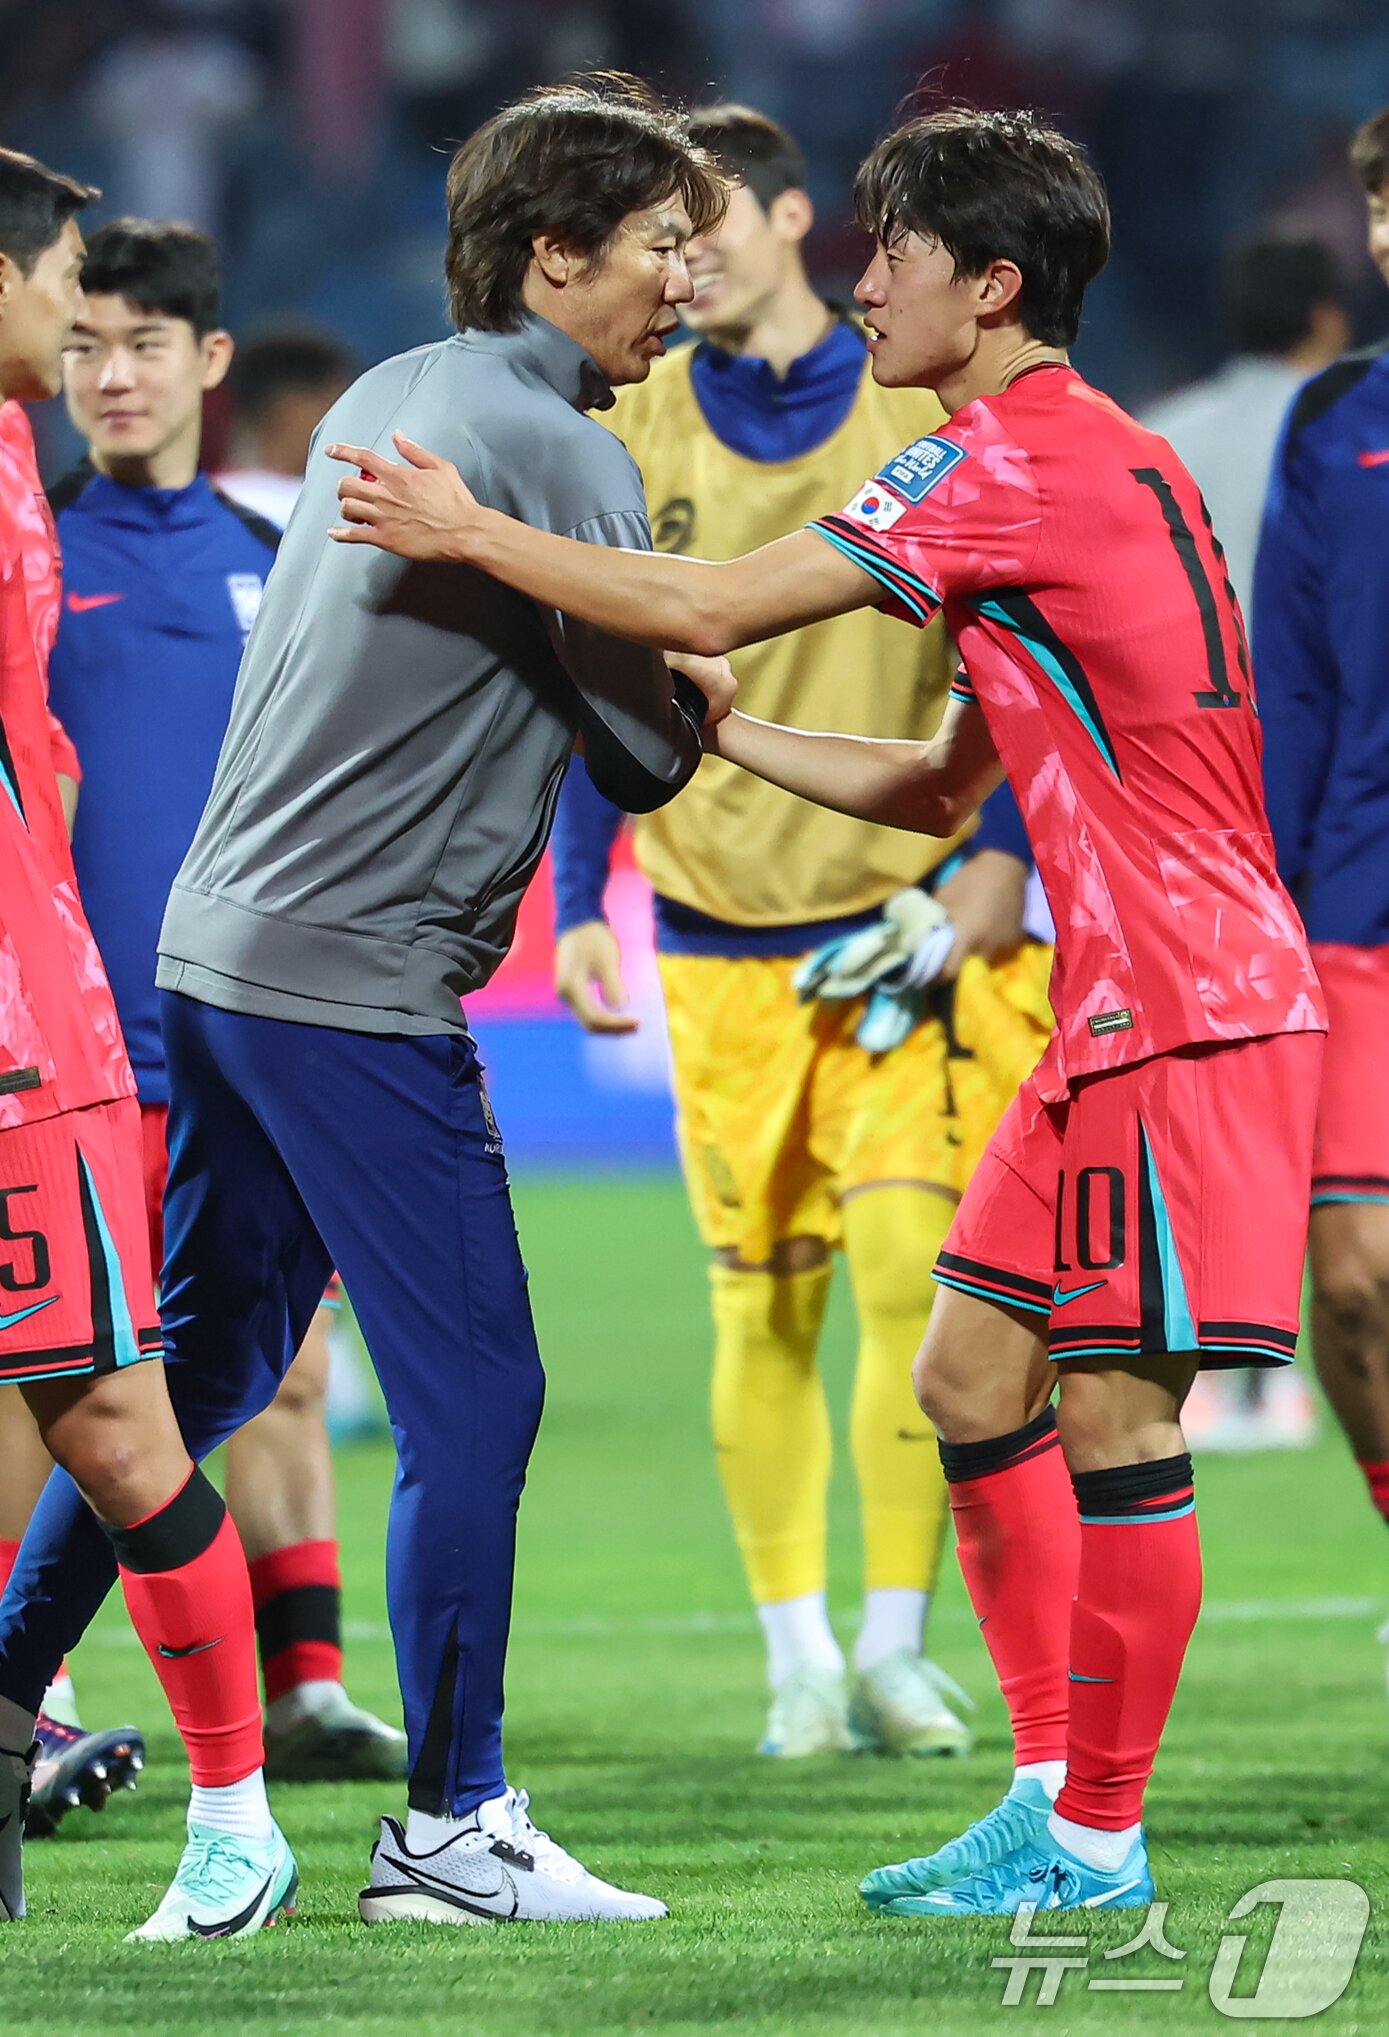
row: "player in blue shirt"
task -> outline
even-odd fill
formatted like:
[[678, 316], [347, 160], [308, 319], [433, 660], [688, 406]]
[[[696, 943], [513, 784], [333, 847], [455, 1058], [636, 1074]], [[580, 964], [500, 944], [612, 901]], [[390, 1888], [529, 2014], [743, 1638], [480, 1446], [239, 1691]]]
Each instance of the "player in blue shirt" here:
[[[1304, 915], [1330, 1018], [1314, 1167], [1310, 1232], [1315, 1360], [1320, 1378], [1357, 1458], [1378, 1512], [1389, 1523], [1389, 1086], [1384, 1073], [1384, 1042], [1389, 1033], [1389, 347], [1347, 355], [1307, 383], [1292, 404], [1274, 466], [1255, 572], [1253, 643], [1261, 698], [1268, 805], [1281, 872]], [[1351, 145], [1351, 163], [1367, 195], [1370, 254], [1389, 283], [1389, 107], [1363, 125]]]
[[[86, 309], [64, 363], [67, 406], [91, 456], [51, 493], [64, 559], [64, 608], [51, 663], [51, 691], [83, 769], [72, 847], [83, 897], [111, 982], [140, 1095], [153, 1261], [160, 1264], [168, 1091], [154, 979], [159, 927], [170, 887], [203, 810], [229, 713], [238, 665], [279, 537], [275, 528], [221, 496], [198, 471], [203, 396], [226, 376], [233, 341], [220, 327], [216, 248], [192, 228], [119, 220], [92, 235], [83, 276]], [[250, 1560], [267, 1700], [267, 1769], [282, 1776], [399, 1776], [405, 1769], [405, 1736], [351, 1703], [342, 1685], [340, 1600], [331, 1467], [323, 1413], [328, 1360], [323, 1310], [273, 1406], [234, 1439], [227, 1455], [227, 1494]]]

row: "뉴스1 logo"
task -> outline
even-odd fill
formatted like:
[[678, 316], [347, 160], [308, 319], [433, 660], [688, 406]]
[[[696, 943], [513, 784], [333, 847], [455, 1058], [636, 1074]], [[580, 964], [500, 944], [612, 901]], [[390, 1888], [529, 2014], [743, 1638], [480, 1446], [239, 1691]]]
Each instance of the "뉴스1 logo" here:
[[846, 510], [845, 515], [858, 523], [874, 530], [883, 531], [889, 529], [907, 512], [908, 504], [889, 493], [874, 482], [869, 482], [862, 488]]
[[875, 477], [885, 482], [910, 505], [917, 505], [951, 472], [968, 456], [965, 449], [954, 442], [934, 435], [929, 435], [915, 441], [892, 459]]
[[1132, 1011], [1128, 1008], [1122, 1008], [1091, 1016], [1087, 1022], [1092, 1036], [1097, 1037], [1132, 1029], [1134, 1024]]

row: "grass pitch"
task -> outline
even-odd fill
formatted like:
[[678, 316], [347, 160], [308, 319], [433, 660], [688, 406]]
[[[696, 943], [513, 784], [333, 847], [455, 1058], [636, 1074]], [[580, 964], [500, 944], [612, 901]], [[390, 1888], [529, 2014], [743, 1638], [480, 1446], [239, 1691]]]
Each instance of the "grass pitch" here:
[[[1343, 2032], [1389, 2029], [1384, 1761], [1389, 1728], [1375, 1624], [1389, 1600], [1385, 1542], [1338, 1439], [1307, 1453], [1199, 1465], [1208, 1598], [1147, 1811], [1169, 1940], [1188, 1956], [1103, 1959], [1137, 1934], [1142, 1913], [1090, 1919], [1088, 1970], [1064, 1972], [1054, 2006], [1003, 2007], [1006, 1925], [875, 1921], [858, 1903], [854, 1885], [865, 1868], [936, 1845], [994, 1802], [1008, 1775], [1006, 1721], [951, 1560], [931, 1627], [931, 1652], [979, 1698], [977, 1754], [968, 1763], [894, 1763], [850, 1757], [778, 1765], [752, 1754], [764, 1707], [759, 1644], [724, 1519], [705, 1429], [707, 1346], [703, 1263], [674, 1181], [650, 1177], [530, 1182], [517, 1195], [550, 1379], [550, 1401], [525, 1503], [510, 1687], [509, 1762], [541, 1822], [602, 1874], [669, 1899], [671, 1920], [641, 1927], [362, 1928], [354, 1911], [378, 1812], [396, 1807], [391, 1791], [368, 1785], [280, 1789], [276, 1806], [305, 1876], [291, 1928], [228, 1946], [127, 1947], [119, 1941], [162, 1894], [180, 1842], [185, 1769], [157, 1689], [117, 1606], [110, 1606], [76, 1661], [80, 1700], [93, 1724], [133, 1718], [150, 1731], [152, 1763], [139, 1793], [29, 1849], [30, 1920], [0, 1934], [0, 2031], [9, 2037], [343, 2033], [522, 2033], [574, 2037], [655, 2027], [671, 2037], [729, 2029], [744, 2037], [870, 2037], [1007, 2030], [1182, 2033], [1231, 2027], [1207, 1998], [1207, 1976], [1232, 1903], [1257, 1883], [1290, 1876], [1350, 1877], [1370, 1894], [1374, 1915], [1350, 1990], [1306, 2028]], [[344, 1450], [339, 1466], [350, 1685], [358, 1699], [390, 1713], [395, 1695], [382, 1592], [382, 1538], [391, 1467], [385, 1447]], [[832, 1602], [854, 1607], [857, 1563], [852, 1481], [836, 1476]], [[827, 1369], [842, 1431], [853, 1330], [841, 1281], [827, 1339]], [[1251, 1937], [1234, 1993], [1251, 1993], [1272, 1910], [1231, 1928]], [[1095, 1979], [1183, 1979], [1180, 1992], [1094, 1993]]]

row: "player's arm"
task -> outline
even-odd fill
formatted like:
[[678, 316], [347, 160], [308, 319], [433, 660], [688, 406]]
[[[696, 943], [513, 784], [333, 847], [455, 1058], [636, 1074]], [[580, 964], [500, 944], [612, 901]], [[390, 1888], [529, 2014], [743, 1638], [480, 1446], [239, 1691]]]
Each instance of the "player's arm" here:
[[586, 1031], [608, 1035], [637, 1031], [639, 1020], [629, 1010], [618, 941], [604, 914], [604, 898], [613, 848], [623, 823], [623, 812], [600, 793], [578, 755], [569, 764], [557, 807], [551, 840], [556, 945], [554, 961], [554, 990]]
[[808, 532], [797, 533], [723, 564], [646, 551], [609, 550], [598, 566], [591, 545], [533, 528], [478, 502], [454, 466], [397, 433], [394, 440], [406, 464], [389, 461], [366, 447], [330, 444], [328, 455], [357, 470], [338, 484], [345, 522], [330, 533], [341, 543], [366, 543], [410, 559], [470, 564], [537, 601], [614, 635], [654, 647], [712, 656], [883, 600], [881, 587], [873, 576]]
[[51, 758], [57, 780], [59, 796], [68, 837], [72, 836], [80, 794], [81, 770], [75, 747], [58, 717], [50, 707], [47, 714]]
[[863, 820], [940, 837], [952, 836], [1002, 778], [1002, 768], [978, 703], [952, 696], [937, 735], [928, 741], [891, 740], [806, 732], [756, 720], [735, 711], [705, 734], [706, 747], [757, 776], [814, 803]]

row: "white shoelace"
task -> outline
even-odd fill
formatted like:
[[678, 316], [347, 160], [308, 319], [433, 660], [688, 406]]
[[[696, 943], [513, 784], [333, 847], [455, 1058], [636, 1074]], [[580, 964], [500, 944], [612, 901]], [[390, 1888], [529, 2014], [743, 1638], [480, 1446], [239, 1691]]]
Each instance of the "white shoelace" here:
[[535, 1826], [528, 1814], [530, 1798], [527, 1791], [508, 1789], [504, 1802], [511, 1815], [514, 1841], [520, 1849], [530, 1853], [547, 1874], [558, 1881], [573, 1884], [585, 1878], [587, 1871], [545, 1832]]

